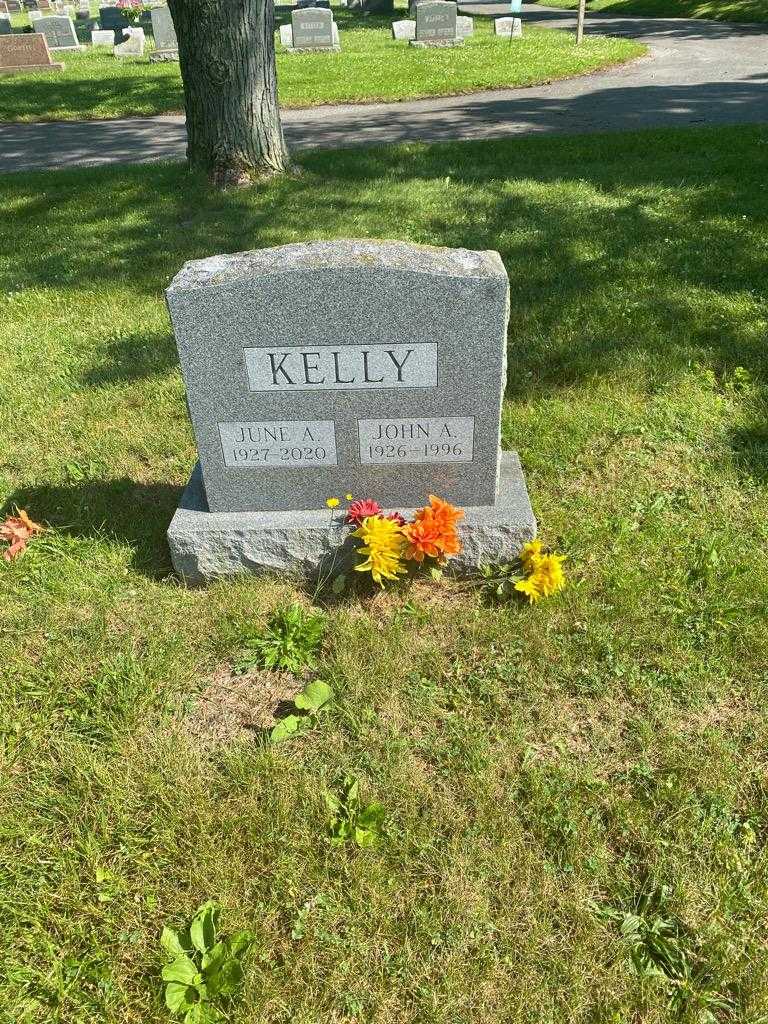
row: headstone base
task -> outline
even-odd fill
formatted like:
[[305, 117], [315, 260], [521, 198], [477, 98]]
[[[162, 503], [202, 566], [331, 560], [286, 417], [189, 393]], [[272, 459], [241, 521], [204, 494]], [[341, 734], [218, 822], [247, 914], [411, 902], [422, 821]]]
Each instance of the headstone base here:
[[179, 62], [179, 52], [175, 49], [167, 49], [165, 50], [154, 50], [149, 56], [149, 63], [170, 62]]
[[333, 45], [331, 46], [296, 47], [286, 47], [285, 52], [296, 54], [310, 53], [327, 52], [333, 52], [337, 53], [342, 51], [340, 45]]
[[464, 45], [464, 38], [456, 38], [455, 39], [433, 40], [426, 41], [422, 40], [410, 40], [408, 45], [418, 48], [445, 47], [455, 47]]
[[[199, 464], [195, 468], [168, 530], [168, 541], [175, 571], [188, 585], [197, 585], [235, 574], [275, 572], [296, 576], [313, 577], [336, 574], [349, 566], [353, 550], [349, 527], [343, 524], [343, 517], [329, 510], [233, 513], [208, 511]], [[495, 506], [468, 507], [458, 529], [464, 547], [461, 554], [449, 562], [453, 571], [471, 573], [482, 564], [506, 563], [515, 558], [524, 544], [536, 536], [536, 525], [518, 455], [514, 452], [501, 452], [499, 498]]]
[[0, 76], [24, 73], [28, 74], [33, 73], [58, 72], [64, 70], [64, 64], [60, 63], [53, 63], [44, 65], [30, 65], [18, 66], [0, 67]]

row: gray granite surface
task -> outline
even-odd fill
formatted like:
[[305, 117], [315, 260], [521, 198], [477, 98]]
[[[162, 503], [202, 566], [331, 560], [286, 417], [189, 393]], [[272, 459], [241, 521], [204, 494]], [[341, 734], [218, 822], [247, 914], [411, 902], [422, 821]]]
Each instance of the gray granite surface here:
[[[195, 469], [168, 531], [168, 538], [173, 564], [178, 575], [189, 585], [198, 585], [236, 574], [269, 572], [309, 577], [332, 575], [348, 568], [354, 561], [350, 530], [343, 522], [343, 516], [328, 510], [262, 513], [212, 513], [208, 511], [199, 464]], [[524, 544], [536, 535], [536, 526], [518, 456], [513, 452], [502, 452], [499, 499], [493, 507], [468, 507], [458, 527], [464, 550], [449, 562], [451, 570], [461, 574], [475, 571], [480, 565], [503, 563], [515, 558]], [[413, 509], [399, 509], [407, 515]]]
[[382, 506], [418, 507], [432, 492], [462, 506], [495, 504], [499, 461], [501, 402], [506, 379], [507, 276], [498, 253], [420, 247], [397, 242], [341, 241], [298, 244], [186, 263], [166, 291], [210, 508], [221, 512], [323, 509], [327, 497], [349, 494], [376, 499]]

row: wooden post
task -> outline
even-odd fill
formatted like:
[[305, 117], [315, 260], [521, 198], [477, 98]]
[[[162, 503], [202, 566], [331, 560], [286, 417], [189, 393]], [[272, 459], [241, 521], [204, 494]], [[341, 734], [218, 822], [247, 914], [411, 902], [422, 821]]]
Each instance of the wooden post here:
[[586, 0], [579, 0], [577, 22], [576, 41], [577, 45], [582, 43], [584, 34], [584, 28], [586, 9]]

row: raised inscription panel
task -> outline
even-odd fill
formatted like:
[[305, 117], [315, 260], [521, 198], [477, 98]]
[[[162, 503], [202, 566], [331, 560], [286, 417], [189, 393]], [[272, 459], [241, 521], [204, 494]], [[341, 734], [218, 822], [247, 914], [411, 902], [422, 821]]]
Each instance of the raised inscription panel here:
[[218, 424], [225, 466], [233, 468], [301, 468], [325, 465], [337, 466], [335, 427], [334, 421], [270, 421], [266, 422], [231, 422]]
[[247, 348], [244, 352], [250, 390], [256, 392], [319, 390], [347, 390], [405, 388], [432, 388], [438, 385], [438, 351], [435, 342], [410, 345], [359, 345], [271, 348]]
[[360, 462], [368, 465], [471, 462], [473, 458], [474, 417], [433, 417], [429, 418], [386, 419], [366, 419], [358, 421]]

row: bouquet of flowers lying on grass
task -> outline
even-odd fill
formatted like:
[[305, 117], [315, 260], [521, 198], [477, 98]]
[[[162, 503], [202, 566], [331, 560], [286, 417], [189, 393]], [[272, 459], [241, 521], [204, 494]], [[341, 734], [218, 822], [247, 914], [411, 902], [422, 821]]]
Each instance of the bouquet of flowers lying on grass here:
[[[461, 552], [462, 545], [457, 532], [457, 523], [464, 515], [464, 511], [431, 494], [428, 505], [416, 511], [412, 521], [407, 522], [398, 511], [386, 514], [375, 501], [368, 499], [353, 501], [347, 510], [346, 522], [356, 528], [351, 535], [361, 542], [357, 549], [359, 560], [354, 569], [359, 572], [370, 572], [372, 579], [383, 587], [385, 580], [395, 580], [407, 572], [408, 563], [423, 564], [426, 558], [433, 559], [442, 567], [449, 558]], [[340, 503], [332, 498], [327, 503], [331, 509]]]

